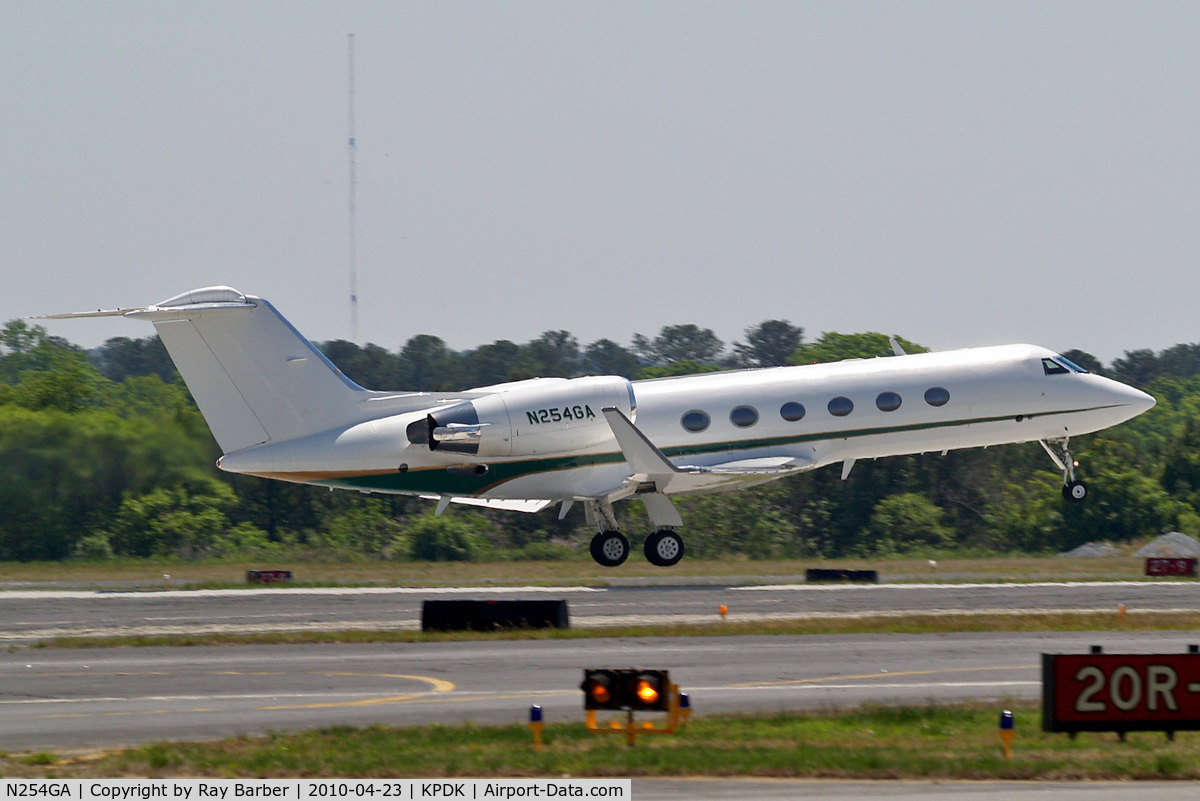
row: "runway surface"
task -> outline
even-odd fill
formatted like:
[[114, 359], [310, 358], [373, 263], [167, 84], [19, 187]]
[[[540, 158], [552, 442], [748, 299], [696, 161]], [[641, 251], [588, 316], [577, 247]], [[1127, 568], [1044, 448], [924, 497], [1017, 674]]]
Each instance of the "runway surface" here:
[[548, 722], [582, 721], [582, 696], [578, 688], [584, 667], [655, 667], [671, 669], [673, 678], [692, 698], [696, 714], [848, 706], [870, 701], [887, 703], [1040, 697], [1039, 654], [1045, 651], [1079, 652], [1096, 643], [1111, 651], [1183, 651], [1200, 633], [865, 635], [616, 639], [456, 643], [217, 647], [22, 651], [0, 654], [0, 750], [21, 751], [130, 744], [160, 739], [203, 739], [238, 734], [344, 724], [450, 722], [525, 723], [530, 704], [542, 704]]
[[730, 621], [923, 613], [942, 614], [1020, 614], [1033, 611], [1114, 612], [1123, 604], [1130, 613], [1151, 610], [1200, 611], [1200, 583], [1164, 582], [1087, 582], [1011, 584], [939, 584], [716, 586], [465, 588], [418, 589], [400, 588], [276, 588], [147, 592], [39, 591], [0, 591], [0, 642], [28, 642], [60, 636], [369, 629], [374, 630], [417, 630], [422, 600], [433, 598], [562, 598], [568, 601], [573, 627], [639, 624], [716, 622], [720, 605], [728, 606]]
[[[102, 747], [164, 739], [192, 739], [341, 724], [451, 722], [525, 722], [529, 704], [542, 704], [550, 722], [582, 720], [580, 676], [584, 667], [664, 667], [692, 698], [698, 715], [713, 711], [769, 711], [859, 704], [1040, 697], [1039, 653], [1081, 651], [1096, 643], [1111, 651], [1181, 651], [1200, 638], [1200, 632], [1161, 633], [854, 635], [794, 637], [704, 637], [453, 643], [50, 650], [17, 648], [0, 654], [0, 751]], [[716, 607], [727, 604], [732, 618], [962, 611], [1095, 610], [1196, 609], [1196, 583], [1085, 583], [1081, 584], [690, 587], [409, 590], [395, 589], [203, 591], [148, 593], [0, 592], [0, 636], [15, 644], [57, 634], [167, 633], [176, 631], [415, 627], [422, 599], [432, 597], [566, 597], [575, 626], [634, 621], [717, 620]]]

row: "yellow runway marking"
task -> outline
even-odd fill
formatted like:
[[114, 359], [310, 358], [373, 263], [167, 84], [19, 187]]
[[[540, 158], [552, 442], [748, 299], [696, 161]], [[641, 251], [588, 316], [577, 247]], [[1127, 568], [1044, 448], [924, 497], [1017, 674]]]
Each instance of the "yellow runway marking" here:
[[[428, 695], [428, 692], [404, 695], [362, 699], [351, 701], [309, 703], [311, 704], [282, 705], [255, 707], [253, 711], [272, 711], [369, 706], [402, 703]], [[456, 685], [451, 682], [435, 678], [415, 675], [344, 672], [317, 672], [312, 675], [339, 677], [395, 678], [425, 682], [433, 686], [432, 693], [450, 693], [456, 689]]]
[[431, 684], [434, 692], [444, 693], [452, 692], [457, 688], [454, 683], [436, 678], [416, 675], [376, 673], [347, 672], [316, 672], [311, 675], [319, 675], [335, 677], [360, 677], [405, 679], [425, 682]]
[[191, 709], [165, 709], [91, 713], [65, 713], [39, 716], [35, 719], [43, 720], [81, 718], [95, 718], [129, 716], [146, 715], [180, 714], [199, 713], [212, 713], [218, 710], [209, 708], [195, 708]]
[[285, 705], [254, 707], [252, 711], [276, 711], [297, 710], [362, 706], [383, 705], [395, 703], [402, 703], [420, 697], [419, 695], [410, 695], [406, 696], [400, 696], [364, 699], [352, 701], [334, 702], [327, 702], [293, 705]]
[[938, 669], [913, 671], [880, 672], [870, 674], [844, 675], [790, 680], [764, 681], [734, 684], [729, 686], [743, 688], [759, 688], [840, 681], [915, 676], [940, 675], [947, 674], [1010, 670], [1024, 670], [1037, 669], [1037, 665], [1022, 665], [1020, 666], [1008, 666]]

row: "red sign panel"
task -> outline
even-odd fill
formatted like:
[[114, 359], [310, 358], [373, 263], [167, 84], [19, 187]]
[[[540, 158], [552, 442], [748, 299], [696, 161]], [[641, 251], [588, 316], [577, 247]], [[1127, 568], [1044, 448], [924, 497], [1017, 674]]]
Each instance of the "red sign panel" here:
[[1066, 655], [1043, 654], [1043, 730], [1048, 731], [1072, 731], [1181, 730], [1200, 729], [1200, 653], [1150, 655], [1106, 654]]
[[1146, 576], [1177, 576], [1196, 577], [1198, 561], [1196, 558], [1147, 558], [1145, 572]]
[[284, 581], [290, 581], [293, 573], [289, 570], [249, 570], [247, 573], [247, 581], [254, 583], [276, 583]]

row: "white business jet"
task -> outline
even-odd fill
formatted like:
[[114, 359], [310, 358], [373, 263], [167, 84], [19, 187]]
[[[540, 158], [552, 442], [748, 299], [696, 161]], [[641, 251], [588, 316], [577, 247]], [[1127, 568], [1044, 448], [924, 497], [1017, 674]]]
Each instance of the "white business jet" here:
[[655, 529], [645, 542], [645, 557], [656, 566], [672, 566], [683, 557], [682, 521], [670, 495], [727, 491], [840, 462], [843, 480], [858, 459], [1038, 441], [1063, 473], [1063, 497], [1077, 503], [1088, 495], [1068, 448], [1069, 438], [1117, 425], [1150, 409], [1156, 401], [1144, 392], [1086, 371], [1052, 351], [1026, 344], [907, 355], [893, 340], [895, 356], [835, 363], [711, 373], [632, 382], [622, 377], [539, 378], [450, 393], [368, 391], [348, 379], [267, 301], [224, 286], [189, 291], [149, 307], [57, 315], [50, 318], [121, 316], [153, 322], [223, 452], [218, 464], [223, 471], [365, 492], [410, 494], [436, 499], [439, 514], [452, 502], [531, 513], [561, 503], [560, 519], [580, 500], [595, 530], [590, 553], [599, 564], [613, 568], [626, 560], [631, 546], [619, 530], [612, 503], [635, 496], [643, 502]]

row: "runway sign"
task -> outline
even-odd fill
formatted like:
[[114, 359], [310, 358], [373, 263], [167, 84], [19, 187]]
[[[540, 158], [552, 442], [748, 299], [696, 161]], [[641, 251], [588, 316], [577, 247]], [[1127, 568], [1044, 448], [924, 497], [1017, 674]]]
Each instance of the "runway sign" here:
[[292, 580], [292, 571], [288, 570], [247, 570], [247, 582], [254, 583], [276, 583]]
[[1200, 652], [1168, 654], [1107, 654], [1095, 652], [1083, 655], [1043, 654], [1043, 730], [1049, 732], [1114, 731], [1123, 734], [1128, 731], [1165, 731], [1170, 737], [1175, 731], [1200, 730]]
[[1146, 558], [1145, 575], [1150, 576], [1170, 576], [1197, 577], [1198, 573], [1197, 568], [1198, 562], [1197, 558], [1152, 558]]

